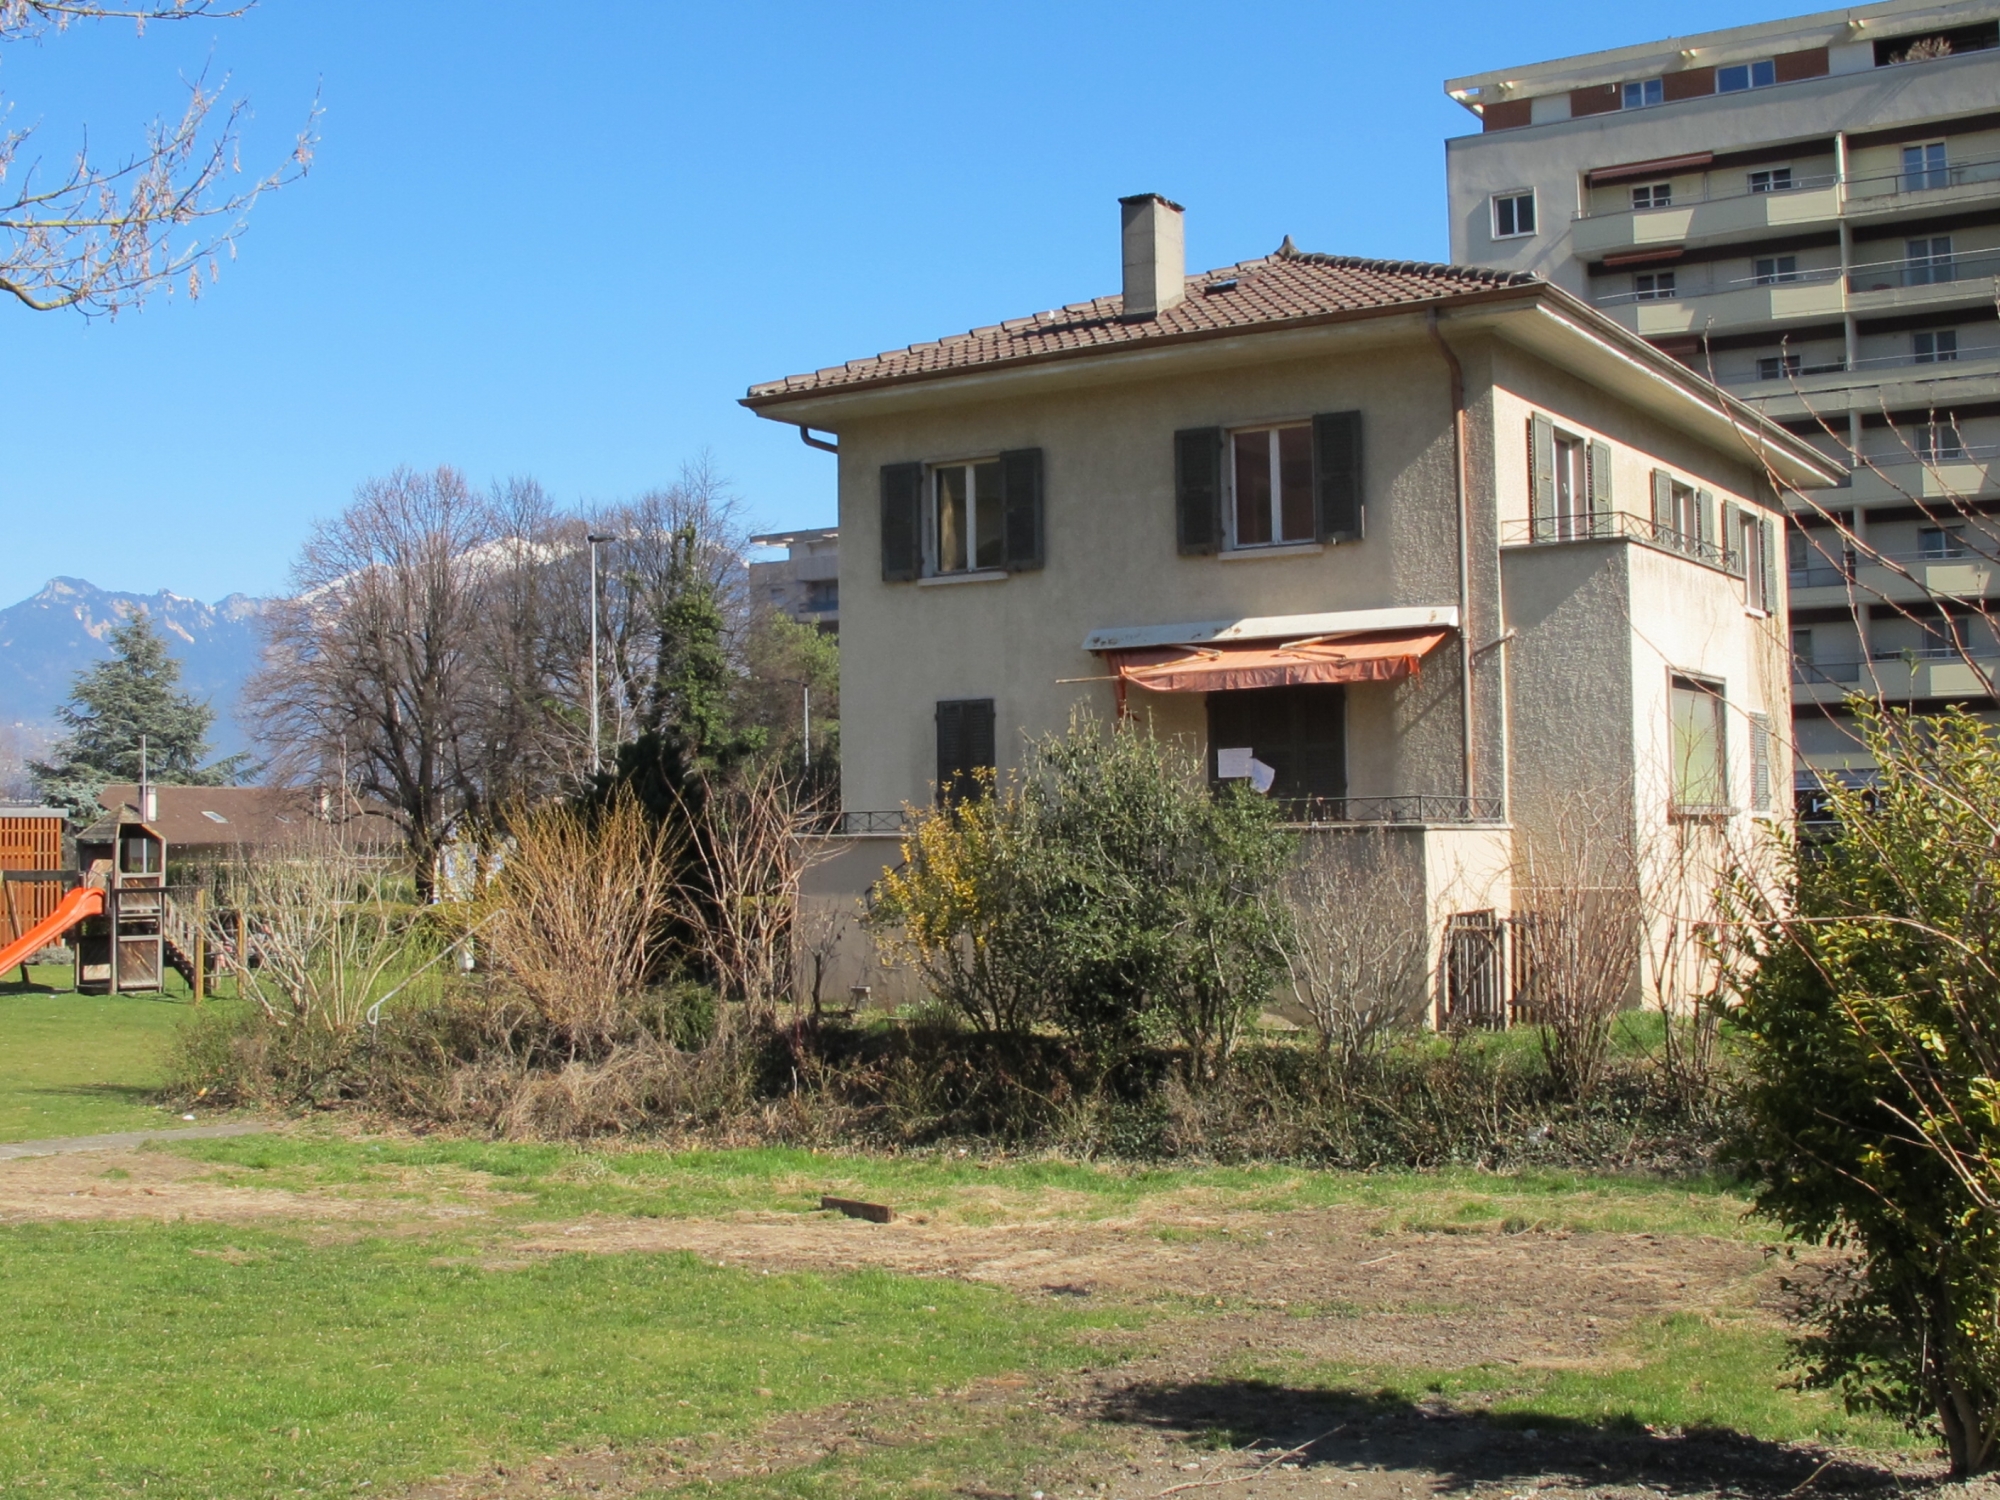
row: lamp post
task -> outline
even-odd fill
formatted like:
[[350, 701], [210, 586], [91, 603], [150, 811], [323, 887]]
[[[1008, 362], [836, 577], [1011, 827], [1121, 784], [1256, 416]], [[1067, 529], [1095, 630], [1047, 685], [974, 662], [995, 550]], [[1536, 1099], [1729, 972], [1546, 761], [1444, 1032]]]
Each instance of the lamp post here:
[[617, 539], [608, 535], [587, 534], [590, 559], [590, 597], [589, 726], [593, 773], [600, 769], [599, 606], [598, 546]]

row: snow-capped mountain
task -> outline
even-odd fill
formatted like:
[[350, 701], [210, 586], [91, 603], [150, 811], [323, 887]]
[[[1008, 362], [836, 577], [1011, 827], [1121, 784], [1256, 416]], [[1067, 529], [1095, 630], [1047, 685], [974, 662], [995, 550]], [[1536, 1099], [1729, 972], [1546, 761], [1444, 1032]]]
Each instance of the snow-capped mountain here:
[[77, 671], [110, 657], [109, 632], [136, 609], [145, 608], [183, 668], [182, 686], [217, 710], [211, 743], [218, 755], [244, 748], [248, 740], [234, 713], [242, 687], [260, 658], [258, 617], [266, 602], [238, 593], [212, 604], [162, 591], [152, 596], [105, 590], [77, 578], [54, 578], [35, 595], [0, 611], [0, 727], [10, 728], [31, 750], [56, 729], [55, 708], [66, 698]]

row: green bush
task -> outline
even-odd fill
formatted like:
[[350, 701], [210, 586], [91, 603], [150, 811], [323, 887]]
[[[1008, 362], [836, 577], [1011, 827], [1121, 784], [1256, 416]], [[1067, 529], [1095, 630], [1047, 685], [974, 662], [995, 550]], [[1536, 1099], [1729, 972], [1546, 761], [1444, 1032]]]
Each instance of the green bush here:
[[1756, 1206], [1800, 1240], [1848, 1248], [1856, 1257], [1842, 1275], [1807, 1290], [1802, 1353], [1812, 1384], [1842, 1391], [1852, 1406], [1878, 1408], [1942, 1432], [1955, 1474], [1993, 1468], [2000, 1431], [2000, 887], [2000, 733], [1961, 711], [1922, 719], [1855, 703], [1856, 716], [1881, 772], [1872, 788], [1830, 788], [1831, 835], [1793, 850], [1786, 862], [1796, 894], [1790, 909], [1745, 884], [1737, 1028], [1746, 1039], [1750, 1080], [1741, 1100], [1744, 1126], [1729, 1155], [1759, 1186]]

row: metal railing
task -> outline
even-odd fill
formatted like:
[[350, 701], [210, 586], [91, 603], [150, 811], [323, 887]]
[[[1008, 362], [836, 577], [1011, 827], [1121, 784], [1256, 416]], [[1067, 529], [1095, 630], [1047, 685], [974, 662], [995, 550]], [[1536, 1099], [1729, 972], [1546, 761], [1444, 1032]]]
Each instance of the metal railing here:
[[[2000, 358], [2000, 345], [1990, 346], [1964, 346], [1948, 352], [1928, 354], [1911, 353], [1871, 357], [1850, 362], [1840, 358], [1810, 363], [1799, 360], [1796, 365], [1774, 374], [1742, 372], [1721, 375], [1716, 383], [1727, 386], [1777, 382], [1828, 374], [1840, 374], [1916, 366], [1946, 366]], [[1957, 372], [1943, 369], [1940, 374], [1949, 375]]]
[[1623, 511], [1559, 515], [1505, 523], [1502, 528], [1502, 546], [1549, 545], [1588, 541], [1624, 539], [1680, 555], [1726, 571], [1734, 571], [1738, 564], [1737, 554], [1721, 544], [1675, 530], [1646, 517]]
[[1491, 823], [1501, 821], [1505, 812], [1499, 799], [1430, 794], [1409, 794], [1397, 796], [1293, 799], [1285, 802], [1286, 820], [1297, 827], [1310, 828], [1366, 824], [1407, 824], [1418, 825]]
[[[1649, 203], [1643, 206], [1628, 204], [1596, 212], [1578, 212], [1573, 215], [1573, 222], [1614, 217], [1628, 213], [1648, 212], [1655, 208], [1671, 209], [1702, 204], [1817, 190], [1836, 185], [1841, 180], [1837, 172], [1794, 175], [1784, 186], [1749, 187], [1745, 178], [1745, 186], [1722, 191], [1703, 189], [1687, 195], [1678, 195], [1663, 203]], [[1663, 180], [1674, 175], [1668, 172], [1660, 174]]]
[[1790, 680], [1796, 685], [1842, 685], [1859, 683], [1864, 663], [1857, 659], [1808, 660], [1794, 657]]
[[[2000, 158], [1979, 158], [1934, 166], [1906, 167], [1847, 179], [1845, 199], [1849, 204], [1875, 201], [1987, 182], [2000, 183]], [[1817, 190], [1838, 185], [1842, 179], [1836, 171], [1793, 176], [1784, 186], [1751, 187], [1747, 184], [1721, 191], [1706, 188], [1675, 196], [1665, 203], [1626, 204], [1593, 212], [1584, 211], [1573, 214], [1573, 222], [1611, 218], [1624, 214]]]
[[853, 836], [894, 834], [902, 832], [906, 824], [906, 813], [899, 809], [894, 811], [840, 810], [802, 814], [794, 819], [793, 833], [804, 836]]
[[[1977, 250], [1930, 255], [1908, 256], [1845, 267], [1849, 292], [1860, 293], [1929, 285], [1942, 285], [2000, 276], [2000, 251]], [[1662, 296], [1657, 289], [1609, 293], [1595, 297], [1592, 304], [1603, 308], [1643, 302], [1679, 302], [1751, 288], [1825, 284], [1840, 280], [1844, 268], [1833, 265], [1771, 271], [1724, 279], [1704, 278], [1706, 285], [1677, 285], [1671, 294]]]

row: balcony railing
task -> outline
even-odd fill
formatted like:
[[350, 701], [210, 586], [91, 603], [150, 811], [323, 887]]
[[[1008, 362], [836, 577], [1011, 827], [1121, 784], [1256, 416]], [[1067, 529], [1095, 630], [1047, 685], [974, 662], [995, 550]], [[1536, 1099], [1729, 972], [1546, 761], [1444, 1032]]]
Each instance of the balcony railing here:
[[[2000, 276], [2000, 251], [1981, 250], [1914, 256], [1847, 266], [1848, 291], [1859, 293], [1962, 282]], [[1769, 271], [1725, 279], [1702, 278], [1699, 285], [1691, 276], [1687, 285], [1677, 284], [1671, 292], [1663, 293], [1657, 288], [1605, 294], [1593, 298], [1594, 305], [1605, 307], [1651, 302], [1674, 302], [1750, 289], [1825, 284], [1838, 281], [1843, 273], [1839, 265]]]
[[1596, 212], [1579, 212], [1572, 215], [1574, 221], [1614, 217], [1620, 214], [1649, 211], [1655, 208], [1672, 209], [1708, 203], [1772, 196], [1823, 189], [1838, 184], [1839, 174], [1830, 172], [1795, 176], [1785, 186], [1752, 188], [1733, 186], [1725, 191], [1706, 190], [1677, 195], [1665, 202], [1640, 206], [1628, 204]]
[[1796, 685], [1840, 685], [1855, 684], [1860, 681], [1864, 663], [1858, 659], [1808, 660], [1794, 657], [1790, 680]]
[[1738, 562], [1736, 553], [1719, 544], [1666, 527], [1646, 517], [1624, 511], [1588, 515], [1570, 514], [1507, 523], [1502, 529], [1502, 544], [1510, 546], [1547, 545], [1588, 541], [1626, 539], [1733, 572]]
[[897, 834], [904, 830], [906, 813], [899, 809], [890, 811], [844, 810], [807, 813], [795, 818], [792, 828], [795, 834], [807, 836], [851, 836]]
[[1960, 362], [2000, 359], [2000, 345], [1960, 346], [1944, 353], [1921, 354], [1909, 353], [1860, 359], [1850, 362], [1840, 358], [1809, 362], [1796, 355], [1776, 357], [1796, 362], [1775, 373], [1743, 372], [1721, 375], [1717, 383], [1727, 386], [1773, 382], [1820, 375], [1876, 371], [1915, 366], [1943, 366], [1935, 374], [1945, 377], [1958, 372], [1948, 368]]
[[[1895, 171], [1848, 178], [1846, 197], [1850, 204], [1880, 207], [1883, 200], [1987, 182], [2000, 183], [2000, 157], [1975, 159], [1932, 166], [1902, 168]], [[1666, 203], [1639, 205], [1625, 204], [1599, 211], [1573, 213], [1573, 221], [1608, 218], [1622, 214], [1809, 191], [1815, 191], [1839, 184], [1840, 174], [1829, 172], [1794, 176], [1784, 187], [1731, 186], [1726, 190], [1699, 190], [1676, 195]]]
[[1397, 824], [1420, 825], [1488, 823], [1501, 821], [1505, 812], [1499, 799], [1423, 794], [1331, 799], [1320, 798], [1292, 800], [1286, 804], [1287, 821], [1298, 827], [1327, 827], [1360, 824]]

